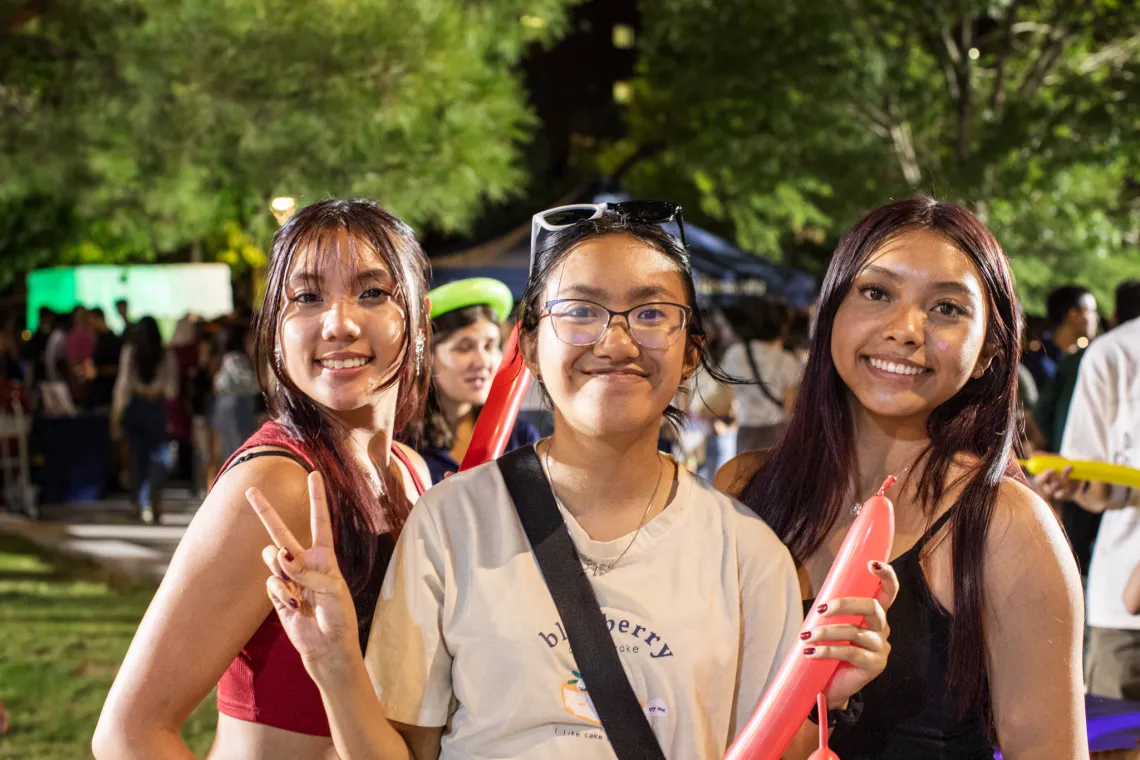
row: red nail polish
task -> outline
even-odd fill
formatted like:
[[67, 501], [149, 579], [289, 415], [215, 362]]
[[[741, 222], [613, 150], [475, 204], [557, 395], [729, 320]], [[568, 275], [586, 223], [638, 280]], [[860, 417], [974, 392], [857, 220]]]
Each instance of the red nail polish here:
[[298, 602], [294, 599], [290, 598], [288, 601], [289, 606], [293, 608], [298, 610], [299, 606]]
[[810, 656], [814, 654], [816, 650], [814, 647], [808, 647], [803, 650], [804, 655]]
[[286, 573], [282, 572], [279, 576], [279, 577], [282, 581], [287, 583], [291, 581], [291, 579]]
[[821, 614], [825, 613], [828, 609], [828, 605], [825, 603], [826, 604], [822, 604], [817, 607], [817, 612]]
[[287, 549], [285, 550], [284, 551], [284, 558], [289, 562], [293, 562], [294, 558], [292, 554]]
[[806, 641], [811, 638], [811, 632], [809, 631], [805, 631], [800, 634], [800, 639]]
[[876, 571], [881, 571], [883, 566], [881, 562], [877, 561], [873, 561], [871, 564], [872, 568]]

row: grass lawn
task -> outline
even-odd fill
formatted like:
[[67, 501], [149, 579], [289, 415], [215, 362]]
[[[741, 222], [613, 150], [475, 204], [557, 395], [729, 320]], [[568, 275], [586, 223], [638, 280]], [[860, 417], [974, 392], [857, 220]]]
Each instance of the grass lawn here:
[[[124, 581], [92, 564], [46, 553], [22, 539], [0, 533], [0, 700], [7, 708], [10, 723], [7, 735], [0, 737], [0, 758], [7, 760], [67, 760], [90, 757], [90, 740], [107, 692], [127, 647], [156, 587], [152, 585]], [[199, 757], [204, 755], [213, 737], [216, 709], [212, 696], [196, 710], [183, 729], [183, 737]]]

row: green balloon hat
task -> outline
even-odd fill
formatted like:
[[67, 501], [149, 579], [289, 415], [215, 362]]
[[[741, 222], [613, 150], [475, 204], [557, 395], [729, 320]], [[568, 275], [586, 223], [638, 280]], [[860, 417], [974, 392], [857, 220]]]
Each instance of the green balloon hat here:
[[481, 277], [459, 280], [442, 285], [431, 290], [428, 295], [431, 301], [430, 319], [434, 319], [444, 314], [471, 306], [484, 305], [491, 307], [495, 311], [498, 321], [504, 321], [509, 316], [514, 300], [509, 288], [505, 283], [492, 278]]

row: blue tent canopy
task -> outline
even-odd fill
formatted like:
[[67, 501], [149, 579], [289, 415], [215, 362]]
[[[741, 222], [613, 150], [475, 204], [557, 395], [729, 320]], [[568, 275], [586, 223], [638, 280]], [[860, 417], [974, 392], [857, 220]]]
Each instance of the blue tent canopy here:
[[[741, 249], [702, 228], [686, 223], [685, 234], [698, 290], [698, 300], [707, 305], [730, 306], [743, 300], [764, 296], [780, 299], [797, 308], [808, 308], [817, 293], [817, 279], [806, 272], [773, 263]], [[522, 296], [529, 272], [530, 219], [525, 224], [498, 238], [480, 243], [465, 250], [432, 257], [433, 286], [470, 277], [493, 277], [507, 284], [518, 301]], [[631, 198], [627, 193], [595, 192], [585, 195], [581, 202], [618, 202]]]

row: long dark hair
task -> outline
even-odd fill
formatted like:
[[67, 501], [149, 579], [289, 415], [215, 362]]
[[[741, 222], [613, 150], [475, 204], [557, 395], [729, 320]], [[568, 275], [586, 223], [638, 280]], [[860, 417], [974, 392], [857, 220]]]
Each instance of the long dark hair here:
[[[422, 418], [413, 421], [408, 425], [407, 438], [417, 446], [429, 446], [436, 449], [449, 450], [454, 444], [455, 438], [454, 431], [444, 412], [440, 399], [440, 392], [433, 381], [428, 386], [426, 402]], [[492, 307], [480, 304], [441, 314], [431, 322], [432, 344], [437, 346], [459, 330], [474, 324], [482, 320], [486, 320], [495, 325], [499, 324], [497, 315]], [[473, 409], [473, 415], [477, 419], [481, 406]]]
[[800, 565], [819, 549], [842, 513], [856, 464], [851, 394], [835, 368], [831, 350], [833, 326], [838, 309], [870, 255], [890, 239], [916, 228], [939, 234], [970, 258], [981, 274], [988, 303], [987, 348], [994, 356], [981, 378], [971, 378], [955, 396], [932, 411], [926, 424], [931, 442], [913, 471], [923, 471], [917, 487], [929, 520], [947, 490], [949, 470], [959, 454], [966, 453], [977, 459], [966, 475], [951, 517], [954, 607], [951, 631], [949, 684], [962, 713], [980, 704], [988, 706], [984, 624], [984, 576], [986, 539], [1002, 479], [1017, 470], [1011, 456], [1016, 435], [1017, 373], [1021, 319], [1008, 263], [996, 239], [974, 215], [963, 207], [923, 197], [893, 203], [870, 212], [841, 240], [831, 260], [823, 285], [807, 368], [785, 437], [770, 453], [740, 497], [777, 532]]
[[[378, 392], [399, 384], [394, 435], [420, 412], [428, 378], [422, 354], [428, 350], [425, 299], [428, 263], [410, 227], [371, 201], [324, 200], [303, 208], [276, 232], [272, 246], [263, 307], [255, 323], [258, 377], [274, 420], [303, 445], [326, 480], [338, 562], [355, 599], [360, 629], [366, 631], [375, 608], [378, 543], [373, 537], [383, 529], [396, 536], [408, 515], [399, 484], [386, 484], [378, 499], [362, 469], [351, 465], [353, 460], [346, 448], [344, 427], [336, 418], [297, 388], [285, 370], [279, 351], [279, 330], [283, 310], [286, 279], [298, 255], [309, 249], [323, 256], [337, 256], [337, 240], [346, 232], [354, 256], [368, 249], [375, 251], [391, 272], [397, 284], [396, 296], [406, 312], [405, 335], [399, 370]], [[422, 336], [421, 349], [417, 352], [417, 336]]]
[[134, 368], [142, 382], [149, 384], [154, 380], [164, 355], [162, 338], [156, 320], [150, 316], [144, 316], [138, 322], [130, 334], [129, 343], [132, 347]]
[[[667, 233], [659, 225], [642, 223], [616, 215], [606, 215], [594, 220], [584, 221], [547, 235], [536, 252], [535, 270], [529, 280], [519, 307], [520, 316], [519, 331], [533, 334], [537, 331], [543, 311], [546, 286], [557, 267], [575, 247], [589, 240], [611, 235], [623, 235], [634, 238], [664, 255], [674, 263], [682, 276], [686, 304], [690, 309], [686, 339], [698, 352], [698, 363], [692, 372], [705, 371], [720, 382], [734, 384], [740, 382], [726, 376], [708, 354], [701, 312], [697, 307], [696, 292], [689, 253], [679, 239]], [[684, 412], [671, 404], [663, 414], [675, 431], [679, 431], [684, 419]], [[539, 378], [538, 382], [545, 402], [549, 405], [549, 398]]]

